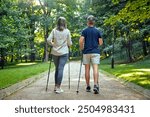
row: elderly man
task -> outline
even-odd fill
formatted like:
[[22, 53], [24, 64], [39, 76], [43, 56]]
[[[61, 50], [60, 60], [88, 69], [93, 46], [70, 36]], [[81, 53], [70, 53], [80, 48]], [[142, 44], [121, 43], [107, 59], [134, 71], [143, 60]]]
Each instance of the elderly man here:
[[85, 66], [85, 72], [86, 86], [87, 84], [86, 90], [87, 92], [91, 92], [90, 79], [90, 63], [91, 63], [93, 68], [94, 84], [94, 89], [93, 87], [94, 94], [98, 94], [99, 92], [99, 86], [98, 81], [99, 75], [98, 66], [100, 63], [100, 50], [99, 45], [102, 45], [103, 43], [103, 42], [100, 31], [96, 28], [95, 28], [94, 24], [95, 26], [95, 20], [94, 16], [90, 15], [87, 19], [87, 28], [85, 28], [82, 32], [81, 36], [79, 40], [80, 48], [83, 52], [83, 63]]

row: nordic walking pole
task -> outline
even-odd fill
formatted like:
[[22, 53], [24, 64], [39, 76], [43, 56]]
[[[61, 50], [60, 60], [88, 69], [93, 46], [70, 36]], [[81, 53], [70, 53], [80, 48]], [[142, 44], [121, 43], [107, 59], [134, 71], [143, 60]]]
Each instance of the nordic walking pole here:
[[51, 47], [49, 53], [50, 57], [50, 61], [48, 74], [46, 87], [46, 91], [47, 91], [49, 82], [49, 79], [51, 67], [52, 55], [50, 54], [51, 50]]
[[81, 74], [82, 67], [83, 61], [83, 55], [82, 53], [81, 60], [80, 69], [79, 73], [79, 77], [78, 82], [77, 91], [76, 91], [78, 95], [79, 91], [79, 86]]
[[69, 59], [68, 66], [68, 76], [69, 86], [69, 90], [70, 88], [70, 48], [69, 46], [69, 50], [68, 61]]

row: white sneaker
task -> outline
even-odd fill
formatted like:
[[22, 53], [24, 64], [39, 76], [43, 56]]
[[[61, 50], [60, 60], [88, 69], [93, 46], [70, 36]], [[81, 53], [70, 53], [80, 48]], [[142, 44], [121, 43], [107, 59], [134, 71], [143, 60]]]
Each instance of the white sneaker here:
[[55, 92], [59, 94], [64, 92], [61, 88], [57, 88]]

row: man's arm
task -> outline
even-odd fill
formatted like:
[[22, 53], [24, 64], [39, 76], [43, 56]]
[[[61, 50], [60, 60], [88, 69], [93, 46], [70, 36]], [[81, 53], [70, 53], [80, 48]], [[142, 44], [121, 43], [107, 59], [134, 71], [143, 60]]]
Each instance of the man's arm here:
[[84, 44], [84, 37], [82, 35], [79, 40], [80, 51], [81, 50], [85, 49], [84, 48], [83, 46]]
[[102, 45], [103, 43], [103, 39], [101, 38], [99, 38], [99, 45]]

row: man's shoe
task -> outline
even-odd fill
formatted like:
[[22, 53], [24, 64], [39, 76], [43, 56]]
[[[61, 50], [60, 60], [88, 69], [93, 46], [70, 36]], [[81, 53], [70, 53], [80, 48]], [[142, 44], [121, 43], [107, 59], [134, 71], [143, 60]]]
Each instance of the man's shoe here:
[[93, 92], [94, 90], [94, 94], [99, 94], [99, 86], [98, 85], [94, 85]]
[[91, 87], [89, 86], [86, 87], [86, 92], [91, 92]]

